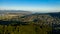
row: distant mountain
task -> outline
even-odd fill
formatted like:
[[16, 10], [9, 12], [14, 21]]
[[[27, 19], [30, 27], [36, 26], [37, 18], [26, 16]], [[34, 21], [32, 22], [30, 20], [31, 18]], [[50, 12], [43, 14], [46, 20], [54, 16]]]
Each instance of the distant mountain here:
[[52, 16], [52, 17], [56, 17], [60, 18], [60, 12], [55, 12], [57, 13], [46, 13], [48, 14]]
[[28, 11], [16, 10], [0, 10], [0, 14], [8, 14], [6, 13], [11, 14], [17, 14], [15, 13], [20, 14], [31, 14], [33, 13]]
[[36, 15], [40, 14], [38, 15], [49, 15], [53, 17], [57, 17], [60, 18], [60, 12], [53, 12], [49, 13], [35, 13]]

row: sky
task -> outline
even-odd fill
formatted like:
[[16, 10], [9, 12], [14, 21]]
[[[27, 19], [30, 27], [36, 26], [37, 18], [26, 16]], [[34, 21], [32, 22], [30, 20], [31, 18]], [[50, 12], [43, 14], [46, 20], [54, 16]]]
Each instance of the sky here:
[[19, 10], [32, 11], [38, 12], [41, 11], [41, 12], [44, 11], [49, 12], [56, 11], [54, 12], [60, 11], [60, 0], [0, 0], [0, 10]]

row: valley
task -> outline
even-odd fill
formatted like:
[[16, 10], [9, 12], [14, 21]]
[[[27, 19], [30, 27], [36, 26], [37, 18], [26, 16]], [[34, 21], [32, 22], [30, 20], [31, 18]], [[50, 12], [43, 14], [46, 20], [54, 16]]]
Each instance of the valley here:
[[34, 13], [30, 12], [25, 11], [27, 12], [21, 11], [20, 12], [18, 11], [19, 12], [13, 11], [10, 12], [8, 11], [5, 12], [3, 11], [4, 12], [0, 11], [1, 12], [0, 15], [0, 34], [53, 34], [60, 33], [60, 17], [59, 19], [60, 16], [57, 15], [60, 15], [59, 11], [58, 13], [36, 13], [32, 14]]

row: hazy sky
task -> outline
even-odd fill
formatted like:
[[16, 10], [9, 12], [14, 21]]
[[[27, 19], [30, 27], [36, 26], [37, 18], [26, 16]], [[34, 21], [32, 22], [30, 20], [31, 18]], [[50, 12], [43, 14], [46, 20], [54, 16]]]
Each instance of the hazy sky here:
[[34, 11], [60, 11], [60, 0], [0, 0], [0, 10], [21, 10]]

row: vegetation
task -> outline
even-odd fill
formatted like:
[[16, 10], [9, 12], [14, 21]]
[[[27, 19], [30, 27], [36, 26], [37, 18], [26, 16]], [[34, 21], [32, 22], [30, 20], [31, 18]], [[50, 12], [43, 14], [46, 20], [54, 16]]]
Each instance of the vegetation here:
[[57, 28], [53, 27], [55, 28], [52, 27], [56, 24], [59, 24], [60, 20], [59, 18], [53, 18], [53, 17], [49, 15], [45, 15], [35, 14], [37, 15], [34, 14], [32, 15], [28, 15], [20, 17], [22, 16], [3, 16], [5, 17], [1, 16], [0, 17], [0, 34], [54, 34], [56, 33], [52, 33], [52, 31], [54, 28], [57, 29], [58, 30], [60, 28]]

